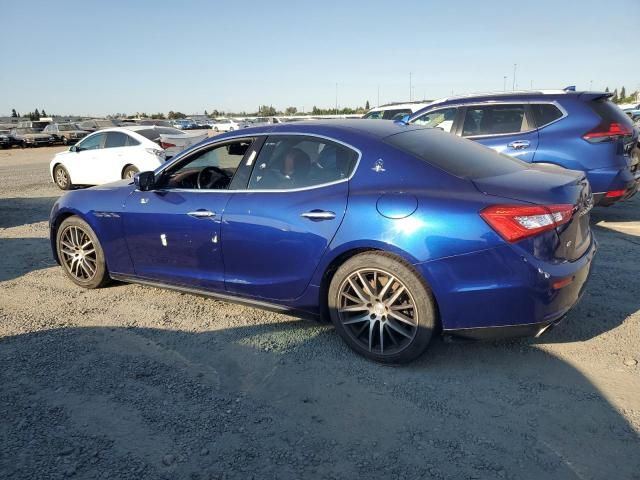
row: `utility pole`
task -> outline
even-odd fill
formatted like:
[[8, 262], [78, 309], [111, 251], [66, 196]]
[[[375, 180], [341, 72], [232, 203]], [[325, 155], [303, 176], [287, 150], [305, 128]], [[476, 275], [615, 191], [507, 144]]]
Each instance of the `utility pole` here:
[[507, 92], [506, 91], [506, 83], [507, 77], [505, 74], [503, 77], [503, 91]]
[[380, 106], [380, 87], [378, 83], [377, 90], [377, 106]]
[[335, 114], [338, 115], [338, 84], [336, 81], [335, 99]]
[[589, 90], [592, 91], [593, 80], [590, 80], [590, 85]]
[[410, 95], [409, 100], [411, 103], [412, 99], [412, 72], [410, 72], [409, 75], [409, 89]]
[[513, 91], [515, 91], [516, 83], [516, 74], [517, 64], [514, 63], [513, 76]]

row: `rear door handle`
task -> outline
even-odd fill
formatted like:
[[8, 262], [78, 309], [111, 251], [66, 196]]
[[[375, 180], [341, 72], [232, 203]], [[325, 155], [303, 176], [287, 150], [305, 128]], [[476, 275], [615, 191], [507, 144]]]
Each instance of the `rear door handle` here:
[[208, 210], [203, 209], [199, 209], [199, 210], [188, 212], [188, 215], [193, 217], [196, 218], [211, 218], [215, 217], [215, 212], [212, 212]]
[[526, 140], [517, 140], [508, 144], [507, 146], [513, 149], [518, 150], [524, 149], [529, 147], [530, 146], [530, 142]]
[[313, 210], [308, 212], [302, 213], [300, 216], [314, 221], [329, 220], [333, 219], [337, 216], [334, 212], [330, 211], [317, 210]]

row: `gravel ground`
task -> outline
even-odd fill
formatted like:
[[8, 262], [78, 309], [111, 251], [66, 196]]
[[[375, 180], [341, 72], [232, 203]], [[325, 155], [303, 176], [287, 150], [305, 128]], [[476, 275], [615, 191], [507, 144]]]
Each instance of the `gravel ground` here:
[[52, 262], [47, 235], [47, 213], [60, 193], [48, 178], [48, 161], [58, 148], [0, 151], [0, 345], [0, 479], [90, 478], [137, 479], [405, 478], [505, 479], [640, 479], [640, 287], [637, 280], [640, 251], [640, 199], [592, 213], [600, 248], [591, 282], [582, 301], [563, 324], [539, 339], [478, 343], [449, 342], [437, 338], [422, 359], [403, 367], [381, 366], [359, 358], [349, 351], [329, 326], [208, 299], [147, 287], [120, 284], [89, 292], [74, 286]]

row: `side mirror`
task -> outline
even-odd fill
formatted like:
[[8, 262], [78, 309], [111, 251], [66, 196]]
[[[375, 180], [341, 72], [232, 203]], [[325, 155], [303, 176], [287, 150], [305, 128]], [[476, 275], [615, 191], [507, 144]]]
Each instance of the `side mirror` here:
[[147, 171], [138, 173], [134, 177], [134, 183], [138, 190], [143, 191], [148, 191], [153, 189], [155, 185], [155, 176], [153, 171]]
[[79, 150], [77, 146], [76, 145], [72, 145], [69, 149], [70, 152], [78, 152]]

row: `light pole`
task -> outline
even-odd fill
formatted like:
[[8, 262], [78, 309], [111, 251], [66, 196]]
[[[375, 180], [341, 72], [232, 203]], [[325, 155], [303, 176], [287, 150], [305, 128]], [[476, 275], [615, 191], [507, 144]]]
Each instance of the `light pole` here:
[[377, 89], [377, 106], [380, 106], [380, 87], [378, 84]]
[[593, 80], [590, 80], [590, 85], [589, 90], [592, 91]]
[[335, 90], [335, 114], [338, 115], [338, 84], [336, 81]]
[[410, 72], [409, 75], [409, 87], [410, 95], [409, 100], [411, 103], [412, 99], [412, 72]]
[[505, 74], [503, 77], [503, 91], [507, 92], [506, 91], [506, 83], [507, 77]]
[[516, 83], [516, 74], [517, 64], [514, 63], [513, 76], [513, 91], [515, 91]]

